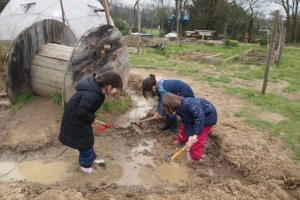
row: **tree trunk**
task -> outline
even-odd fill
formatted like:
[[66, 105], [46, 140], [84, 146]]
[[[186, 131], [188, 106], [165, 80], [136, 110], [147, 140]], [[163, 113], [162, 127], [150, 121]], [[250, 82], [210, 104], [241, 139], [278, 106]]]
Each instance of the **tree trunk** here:
[[252, 15], [249, 22], [249, 27], [247, 33], [248, 31], [248, 36], [247, 40], [249, 43], [252, 39], [252, 31], [253, 33], [252, 29], [253, 31], [254, 18]]

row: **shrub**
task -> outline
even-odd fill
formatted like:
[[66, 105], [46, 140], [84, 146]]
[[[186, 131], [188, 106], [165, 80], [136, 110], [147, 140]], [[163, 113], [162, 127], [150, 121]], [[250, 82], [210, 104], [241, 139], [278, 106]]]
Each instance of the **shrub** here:
[[225, 39], [224, 45], [227, 46], [235, 47], [238, 46], [238, 41], [237, 40], [233, 40], [227, 39], [226, 41]]
[[114, 20], [115, 27], [119, 29], [120, 32], [124, 35], [129, 35], [130, 33], [130, 26], [127, 22], [120, 19], [116, 19], [118, 20]]
[[56, 91], [53, 96], [52, 99], [53, 102], [59, 105], [63, 104], [62, 103], [62, 94], [57, 91]]

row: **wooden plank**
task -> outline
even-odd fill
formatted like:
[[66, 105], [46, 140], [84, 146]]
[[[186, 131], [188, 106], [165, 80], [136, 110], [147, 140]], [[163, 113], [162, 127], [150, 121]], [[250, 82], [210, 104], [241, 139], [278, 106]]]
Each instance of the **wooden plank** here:
[[[62, 85], [63, 79], [59, 77], [54, 77], [58, 79], [54, 80], [52, 80], [44, 78], [39, 76], [33, 75], [31, 75], [32, 80], [31, 78], [31, 80], [32, 82], [41, 83], [41, 84], [51, 86], [51, 87], [62, 88]], [[53, 79], [53, 77], [49, 77], [52, 79]]]
[[64, 71], [65, 71], [68, 63], [67, 61], [63, 60], [56, 59], [48, 57], [37, 55], [35, 55], [31, 63], [31, 64], [45, 67], [59, 70]]
[[11, 102], [9, 101], [1, 101], [0, 103], [0, 107], [10, 107], [11, 106]]
[[[33, 65], [46, 68], [48, 68], [60, 71], [65, 72], [67, 67], [68, 63], [67, 61], [57, 60], [58, 59], [49, 58], [41, 56], [35, 56], [31, 63], [30, 67], [31, 69]], [[56, 61], [61, 61], [59, 62], [54, 62]]]
[[51, 84], [46, 82], [48, 81], [49, 82], [61, 82], [63, 81], [63, 77], [55, 76], [49, 76], [48, 74], [38, 73], [31, 73], [30, 76], [35, 77], [32, 80], [36, 79], [37, 76], [39, 79], [44, 79], [43, 83], [44, 81], [44, 83], [49, 85]]
[[223, 62], [225, 62], [239, 59], [240, 56], [241, 55], [237, 54], [233, 56], [223, 60]]
[[64, 77], [64, 72], [62, 71], [48, 68], [44, 68], [40, 66], [35, 65], [31, 65], [31, 74], [45, 74], [47, 76], [53, 76]]
[[57, 92], [61, 93], [61, 89], [59, 88], [52, 87], [45, 85], [39, 84], [41, 83], [32, 82], [32, 85], [31, 85], [33, 93], [34, 93], [38, 95], [47, 97], [51, 96], [56, 92]]
[[71, 53], [63, 51], [61, 51], [53, 49], [39, 49], [41, 50], [37, 52], [36, 55], [42, 55], [46, 57], [54, 58], [63, 60], [68, 61], [70, 59], [71, 55]]
[[52, 43], [50, 43], [46, 44], [43, 48], [52, 49], [54, 49], [67, 52], [72, 53], [73, 49], [73, 47], [66, 46]]

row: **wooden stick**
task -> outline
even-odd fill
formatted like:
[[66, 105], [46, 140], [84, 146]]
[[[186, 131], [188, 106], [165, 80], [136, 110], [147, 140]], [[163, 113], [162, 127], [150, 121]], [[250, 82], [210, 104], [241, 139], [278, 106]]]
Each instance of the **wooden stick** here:
[[1, 103], [0, 101], [0, 106], [9, 107], [11, 106], [11, 102], [7, 101], [2, 101]]
[[139, 124], [140, 123], [151, 120], [155, 119], [154, 115], [153, 117], [148, 118], [143, 120], [139, 120]]
[[187, 146], [185, 146], [182, 148], [172, 156], [170, 160], [173, 160], [184, 151], [189, 147]]
[[109, 25], [111, 25], [110, 15], [108, 7], [108, 3], [107, 0], [105, 0], [103, 1], [105, 13], [108, 26]]
[[95, 121], [98, 123], [104, 125], [105, 125], [107, 124], [101, 121], [97, 120]]

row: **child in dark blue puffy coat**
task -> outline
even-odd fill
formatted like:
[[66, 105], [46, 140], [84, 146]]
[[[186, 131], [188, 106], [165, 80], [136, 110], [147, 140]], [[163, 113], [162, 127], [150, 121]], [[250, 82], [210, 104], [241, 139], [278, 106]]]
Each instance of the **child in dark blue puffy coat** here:
[[162, 100], [161, 95], [157, 88], [158, 84], [162, 86], [164, 90], [165, 90], [171, 93], [185, 98], [186, 97], [195, 97], [192, 88], [186, 83], [180, 80], [165, 80], [160, 76], [156, 76], [150, 73], [149, 77], [144, 80], [142, 84], [142, 88], [143, 96], [146, 98], [151, 97], [158, 96], [158, 103], [156, 107], [156, 114], [154, 115], [157, 119], [162, 117], [166, 117], [166, 121], [165, 125], [161, 125], [157, 127], [161, 130], [165, 130], [169, 128], [168, 135], [172, 135], [177, 133], [178, 131], [178, 120], [176, 115], [168, 114], [167, 115], [161, 106], [161, 102]]
[[65, 145], [78, 150], [79, 152], [79, 164], [84, 172], [91, 172], [93, 162], [99, 163], [104, 162], [102, 159], [98, 159], [93, 147], [94, 143], [94, 138], [92, 124], [97, 124], [95, 113], [102, 105], [105, 99], [105, 95], [113, 96], [122, 89], [123, 85], [121, 77], [115, 71], [107, 71], [97, 76], [94, 73], [94, 76], [81, 81], [76, 86], [76, 91], [70, 99], [65, 107], [62, 119], [59, 137], [60, 142]]
[[205, 143], [213, 125], [217, 124], [217, 112], [213, 104], [207, 100], [202, 98], [184, 98], [162, 90], [163, 101], [162, 99], [162, 106], [166, 113], [175, 115], [179, 115], [182, 120], [183, 124], [180, 129], [177, 135], [177, 140], [173, 142], [176, 144], [182, 143], [186, 143], [189, 149], [188, 156], [188, 161], [192, 163], [193, 162], [202, 158], [205, 148]]

